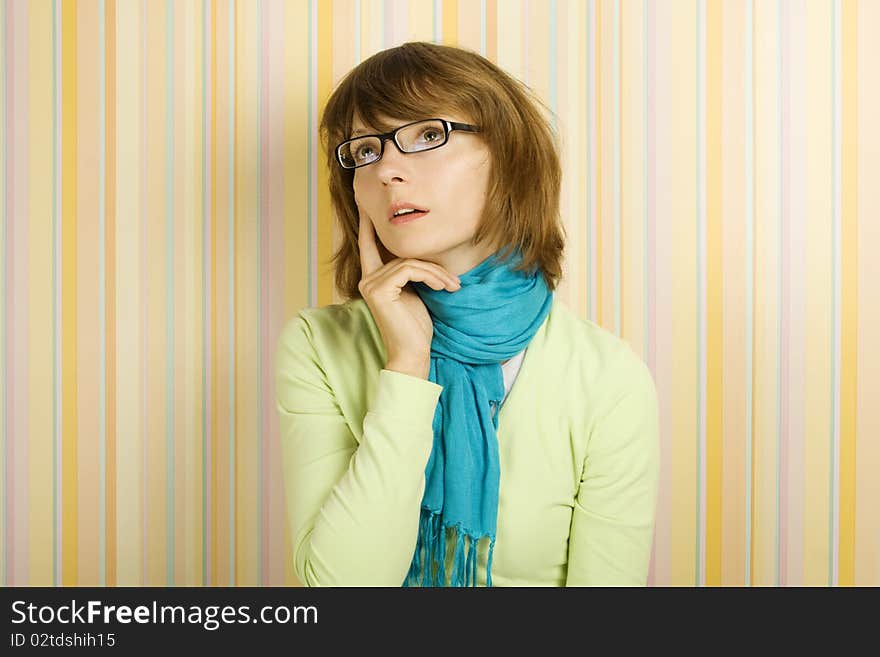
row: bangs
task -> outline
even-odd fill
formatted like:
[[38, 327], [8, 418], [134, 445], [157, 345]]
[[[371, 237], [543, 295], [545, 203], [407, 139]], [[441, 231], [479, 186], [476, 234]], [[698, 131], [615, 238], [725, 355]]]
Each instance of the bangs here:
[[[439, 66], [420, 54], [399, 49], [385, 56], [369, 60], [369, 64], [355, 69], [348, 80], [350, 97], [348, 116], [339, 117], [341, 125], [337, 126], [346, 138], [352, 133], [355, 113], [359, 116], [365, 127], [383, 133], [404, 123], [427, 118], [442, 117], [448, 110], [463, 113], [473, 120], [472, 108], [466, 106], [461, 97], [461, 80], [456, 84], [444, 77]], [[387, 121], [381, 121], [380, 117], [395, 121], [390, 126]]]

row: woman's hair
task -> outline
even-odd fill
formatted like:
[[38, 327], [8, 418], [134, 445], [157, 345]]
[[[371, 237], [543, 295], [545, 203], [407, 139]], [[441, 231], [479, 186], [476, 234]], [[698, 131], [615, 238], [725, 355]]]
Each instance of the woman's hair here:
[[340, 167], [335, 155], [336, 145], [349, 138], [355, 113], [369, 126], [384, 130], [379, 115], [406, 122], [421, 118], [441, 117], [452, 110], [482, 129], [475, 136], [484, 140], [491, 152], [489, 186], [482, 218], [472, 244], [497, 244], [499, 257], [504, 261], [518, 249], [523, 261], [512, 268], [522, 271], [540, 270], [549, 289], [554, 290], [562, 274], [561, 265], [565, 243], [565, 231], [560, 219], [561, 168], [556, 136], [541, 110], [547, 107], [528, 87], [479, 54], [469, 50], [425, 42], [411, 42], [379, 52], [359, 64], [344, 77], [328, 99], [318, 131], [327, 157], [332, 205], [341, 224], [344, 238], [333, 258], [336, 286], [347, 299], [359, 298], [360, 258], [358, 243], [359, 215], [353, 188], [354, 170]]

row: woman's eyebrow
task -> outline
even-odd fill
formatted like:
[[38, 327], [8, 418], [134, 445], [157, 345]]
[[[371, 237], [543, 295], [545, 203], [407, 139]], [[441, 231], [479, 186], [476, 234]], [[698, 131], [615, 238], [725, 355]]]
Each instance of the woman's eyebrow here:
[[385, 125], [387, 126], [381, 127], [377, 130], [374, 129], [358, 128], [352, 131], [350, 136], [353, 137], [363, 134], [380, 134], [385, 132], [389, 132], [395, 129], [396, 126]]

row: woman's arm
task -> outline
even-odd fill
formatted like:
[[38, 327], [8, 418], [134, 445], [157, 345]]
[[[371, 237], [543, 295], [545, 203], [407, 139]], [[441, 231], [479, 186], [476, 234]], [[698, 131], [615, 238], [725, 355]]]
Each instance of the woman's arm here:
[[433, 444], [432, 422], [442, 386], [398, 372], [381, 369], [375, 397], [363, 420], [363, 434], [359, 444], [348, 425], [315, 351], [308, 322], [300, 315], [288, 322], [279, 339], [276, 360], [276, 391], [280, 422], [284, 479], [289, 527], [292, 536], [296, 574], [305, 586], [400, 586], [408, 571], [416, 543], [421, 501], [425, 485], [424, 472]]
[[649, 369], [633, 352], [627, 352], [623, 362], [608, 379], [609, 389], [615, 390], [593, 425], [573, 514], [569, 545], [567, 586], [641, 586], [646, 585], [653, 537], [658, 489], [660, 457], [658, 407], [656, 391]]

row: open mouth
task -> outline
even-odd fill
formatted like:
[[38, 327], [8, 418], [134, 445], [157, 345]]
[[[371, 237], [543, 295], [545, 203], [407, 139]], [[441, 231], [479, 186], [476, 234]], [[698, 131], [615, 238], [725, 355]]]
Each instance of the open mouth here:
[[405, 213], [392, 217], [390, 223], [394, 224], [398, 224], [407, 223], [424, 216], [429, 213], [426, 211], [414, 211]]

